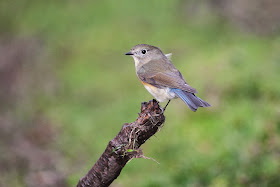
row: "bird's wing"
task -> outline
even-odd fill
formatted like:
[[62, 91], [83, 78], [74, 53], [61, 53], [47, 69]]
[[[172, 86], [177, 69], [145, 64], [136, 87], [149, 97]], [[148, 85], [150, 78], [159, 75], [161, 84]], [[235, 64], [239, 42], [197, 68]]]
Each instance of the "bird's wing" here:
[[172, 54], [173, 53], [169, 53], [164, 55], [169, 59], [170, 60], [171, 60]]
[[148, 63], [144, 65], [137, 71], [137, 73], [139, 79], [156, 87], [161, 88], [167, 87], [172, 88], [176, 88], [192, 93], [197, 93], [196, 89], [187, 84], [182, 75], [174, 66], [175, 65], [171, 64], [166, 65], [165, 63], [165, 67], [161, 66], [157, 67], [157, 63]]

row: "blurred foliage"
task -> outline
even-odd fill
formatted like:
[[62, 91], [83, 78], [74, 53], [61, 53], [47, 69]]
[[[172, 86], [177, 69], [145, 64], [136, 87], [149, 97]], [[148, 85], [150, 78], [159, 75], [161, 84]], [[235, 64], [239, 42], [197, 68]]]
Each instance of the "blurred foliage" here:
[[[212, 104], [212, 108], [200, 109], [194, 114], [179, 100], [172, 101], [166, 112], [166, 123], [162, 130], [143, 146], [145, 156], [155, 158], [161, 165], [151, 160], [135, 159], [127, 165], [112, 186], [267, 186], [279, 186], [280, 160], [280, 36], [276, 28], [265, 32], [251, 31], [260, 27], [238, 28], [227, 19], [231, 14], [223, 16], [226, 11], [216, 12], [223, 7], [232, 7], [224, 5], [225, 1], [186, 1], [180, 0], [124, 1], [73, 1], [55, 1], [16, 0], [0, 2], [1, 62], [0, 66], [1, 106], [0, 120], [1, 130], [1, 165], [6, 167], [1, 172], [0, 185], [12, 180], [14, 186], [38, 186], [35, 181], [43, 181], [46, 186], [75, 186], [81, 176], [85, 175], [92, 165], [100, 156], [109, 140], [115, 136], [125, 122], [131, 122], [135, 120], [140, 109], [140, 103], [153, 99], [136, 78], [133, 60], [123, 54], [139, 42], [158, 46], [166, 53], [173, 53], [172, 61], [190, 84], [198, 90], [198, 96]], [[44, 160], [41, 155], [46, 155], [52, 164], [40, 165]], [[38, 155], [38, 164], [32, 165], [34, 155]], [[8, 55], [18, 57], [11, 59]], [[239, 0], [239, 8], [243, 7]], [[15, 64], [10, 66], [4, 64]]]

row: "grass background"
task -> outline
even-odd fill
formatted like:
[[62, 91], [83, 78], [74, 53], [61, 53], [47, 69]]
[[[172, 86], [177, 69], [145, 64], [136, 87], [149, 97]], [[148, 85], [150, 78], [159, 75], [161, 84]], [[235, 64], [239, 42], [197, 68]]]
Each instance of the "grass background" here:
[[[280, 152], [280, 83], [280, 40], [279, 33], [264, 36], [243, 31], [230, 24], [212, 12], [201, 8], [201, 14], [189, 14], [185, 4], [178, 0], [170, 1], [165, 0], [139, 1], [90, 1], [25, 1], [1, 2], [1, 23], [6, 26], [1, 28], [2, 36], [35, 37], [41, 40], [47, 55], [42, 61], [51, 66], [51, 72], [56, 81], [56, 88], [53, 96], [47, 96], [40, 88], [36, 89], [28, 110], [21, 106], [15, 110], [19, 118], [29, 118], [39, 111], [52, 122], [59, 133], [50, 143], [62, 154], [62, 161], [57, 163], [57, 167], [65, 174], [66, 186], [75, 186], [79, 178], [85, 174], [99, 157], [108, 143], [118, 132], [124, 123], [134, 121], [140, 109], [140, 103], [153, 98], [139, 82], [135, 74], [133, 59], [124, 55], [135, 44], [146, 43], [160, 47], [164, 53], [173, 53], [172, 61], [181, 72], [190, 85], [198, 89], [198, 96], [210, 103], [212, 108], [200, 109], [194, 114], [180, 99], [172, 101], [166, 112], [166, 122], [160, 132], [143, 145], [144, 154], [157, 160], [160, 164], [151, 160], [135, 159], [128, 163], [119, 177], [111, 186], [171, 186], [276, 186], [280, 184], [279, 174]], [[19, 175], [18, 181], [14, 186], [26, 186]]]

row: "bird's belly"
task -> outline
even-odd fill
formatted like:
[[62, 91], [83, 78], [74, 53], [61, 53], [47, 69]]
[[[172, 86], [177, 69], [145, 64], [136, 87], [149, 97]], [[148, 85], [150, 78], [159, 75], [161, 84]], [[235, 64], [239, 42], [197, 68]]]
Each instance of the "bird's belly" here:
[[171, 92], [170, 93], [170, 88], [163, 88], [163, 89], [155, 87], [151, 85], [141, 81], [146, 89], [160, 102], [163, 102], [167, 100], [170, 100], [176, 97], [175, 93]]

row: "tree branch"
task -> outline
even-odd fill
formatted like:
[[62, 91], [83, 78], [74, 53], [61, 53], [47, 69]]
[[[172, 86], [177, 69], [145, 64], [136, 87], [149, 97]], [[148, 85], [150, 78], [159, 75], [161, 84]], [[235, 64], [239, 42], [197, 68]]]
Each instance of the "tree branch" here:
[[141, 106], [141, 112], [138, 117], [136, 121], [131, 123], [125, 123], [120, 131], [113, 140], [109, 142], [104, 152], [98, 160], [86, 175], [79, 180], [77, 187], [105, 187], [110, 185], [119, 175], [121, 171], [128, 161], [134, 158], [139, 158], [144, 157], [140, 146], [160, 129], [165, 121], [165, 117], [161, 108], [156, 100], [152, 100], [148, 102], [143, 102]]

